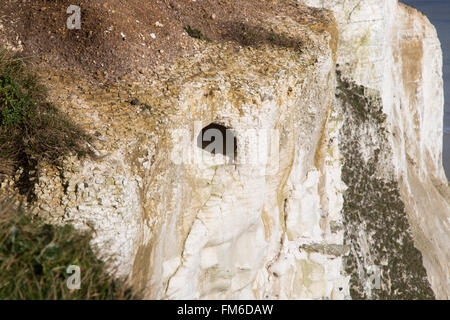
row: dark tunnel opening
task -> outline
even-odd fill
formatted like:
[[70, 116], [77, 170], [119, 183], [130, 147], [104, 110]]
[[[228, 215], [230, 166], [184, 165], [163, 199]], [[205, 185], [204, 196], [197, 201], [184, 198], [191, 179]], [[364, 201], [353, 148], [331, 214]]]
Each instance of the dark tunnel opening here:
[[202, 149], [214, 155], [217, 154], [222, 154], [228, 157], [233, 161], [235, 160], [237, 152], [237, 140], [232, 130], [224, 126], [217, 123], [212, 123], [202, 129], [197, 138], [197, 146]]

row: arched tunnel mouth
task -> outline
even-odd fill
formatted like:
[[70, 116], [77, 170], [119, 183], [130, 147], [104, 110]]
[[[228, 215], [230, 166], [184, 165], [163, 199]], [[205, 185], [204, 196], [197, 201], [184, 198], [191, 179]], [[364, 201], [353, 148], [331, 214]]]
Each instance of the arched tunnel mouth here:
[[232, 129], [218, 123], [213, 122], [208, 125], [201, 130], [197, 138], [197, 147], [198, 147], [214, 155], [219, 154], [226, 156], [233, 161], [236, 159], [237, 151], [237, 140], [234, 133]]

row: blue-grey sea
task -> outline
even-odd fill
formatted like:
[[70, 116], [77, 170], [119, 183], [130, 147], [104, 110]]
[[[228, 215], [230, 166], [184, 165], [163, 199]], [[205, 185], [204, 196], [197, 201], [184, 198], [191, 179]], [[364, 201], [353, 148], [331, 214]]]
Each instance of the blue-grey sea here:
[[444, 71], [443, 69], [444, 79], [445, 105], [444, 122], [443, 154], [443, 162], [446, 173], [448, 179], [450, 179], [450, 0], [401, 0], [401, 2], [414, 7], [424, 13], [434, 25], [436, 28], [440, 39], [443, 52], [444, 62]]

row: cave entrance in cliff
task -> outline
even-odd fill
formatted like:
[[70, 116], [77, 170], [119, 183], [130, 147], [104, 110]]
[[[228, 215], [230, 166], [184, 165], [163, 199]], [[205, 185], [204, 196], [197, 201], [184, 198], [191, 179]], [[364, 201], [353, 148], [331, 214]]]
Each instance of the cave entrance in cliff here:
[[214, 155], [217, 154], [221, 154], [228, 157], [232, 162], [236, 159], [237, 149], [237, 140], [232, 130], [220, 124], [216, 123], [212, 123], [202, 129], [197, 138], [197, 146], [202, 149]]

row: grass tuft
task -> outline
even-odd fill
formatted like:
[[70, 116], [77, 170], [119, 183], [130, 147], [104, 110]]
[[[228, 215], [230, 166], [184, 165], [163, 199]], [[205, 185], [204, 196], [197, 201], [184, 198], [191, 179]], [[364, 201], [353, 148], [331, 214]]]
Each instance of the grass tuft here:
[[202, 40], [209, 42], [211, 41], [209, 38], [204, 35], [203, 34], [200, 30], [193, 28], [192, 27], [188, 25], [189, 26], [184, 27], [184, 29], [190, 37]]
[[0, 47], [0, 174], [12, 175], [18, 168], [22, 168], [26, 171], [35, 167], [38, 162], [44, 159], [51, 164], [58, 164], [62, 157], [73, 152], [80, 155], [91, 153], [86, 142], [90, 141], [90, 137], [55, 106], [47, 101], [47, 91], [39, 82], [35, 74], [28, 70], [23, 58], [19, 57]]
[[[96, 257], [89, 244], [90, 235], [81, 233], [69, 225], [59, 226], [50, 225], [37, 218], [33, 218], [22, 208], [13, 205], [10, 200], [3, 198], [0, 202], [0, 299], [60, 300], [75, 299], [88, 300], [121, 299], [136, 299], [140, 298], [125, 281], [112, 279], [105, 270], [105, 264]], [[79, 266], [81, 270], [81, 282], [80, 289], [69, 290], [67, 286], [67, 280], [71, 275], [66, 272], [69, 265]]]

